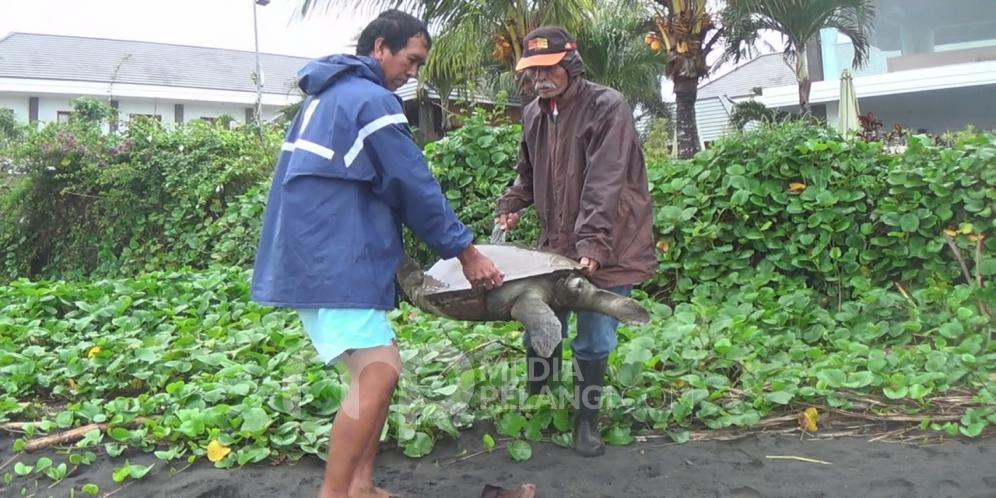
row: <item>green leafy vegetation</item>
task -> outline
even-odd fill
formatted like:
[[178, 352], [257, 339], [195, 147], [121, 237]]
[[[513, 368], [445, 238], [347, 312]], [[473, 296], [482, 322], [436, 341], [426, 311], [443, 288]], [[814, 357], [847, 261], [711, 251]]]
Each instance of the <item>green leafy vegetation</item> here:
[[[996, 296], [996, 136], [964, 132], [939, 143], [912, 136], [904, 154], [890, 154], [878, 143], [843, 140], [831, 131], [801, 122], [731, 136], [688, 161], [652, 160], [649, 169], [661, 263], [657, 276], [634, 293], [653, 313], [650, 325], [620, 328], [620, 347], [610, 356], [603, 437], [609, 445], [626, 445], [650, 433], [686, 443], [696, 431], [755, 427], [767, 419], [809, 409], [878, 420], [914, 421], [943, 434], [977, 437], [996, 423], [996, 350], [992, 314]], [[320, 365], [294, 313], [253, 304], [248, 297], [249, 271], [265, 199], [272, 144], [252, 132], [195, 125], [174, 131], [139, 123], [122, 135], [92, 133], [79, 121], [26, 134], [7, 154], [28, 172], [0, 195], [0, 264], [8, 280], [0, 289], [0, 422], [30, 422], [12, 448], [17, 452], [40, 437], [98, 423], [56, 456], [23, 454], [10, 469], [11, 477], [61, 479], [102, 452], [118, 458], [113, 480], [141, 479], [151, 467], [127, 462], [125, 450], [141, 450], [169, 462], [207, 458], [220, 467], [314, 455], [324, 459], [330, 425], [349, 380], [344, 370]], [[440, 439], [454, 437], [477, 421], [494, 423], [481, 445], [517, 461], [529, 460], [537, 440], [571, 447], [571, 379], [565, 376], [549, 396], [525, 396], [521, 327], [516, 323], [469, 323], [440, 319], [403, 304], [391, 314], [406, 365], [382, 438], [414, 459], [429, 454]], [[426, 147], [426, 155], [458, 214], [482, 237], [490, 232], [495, 198], [513, 181], [519, 127], [476, 112], [457, 131]], [[536, 222], [529, 211], [522, 226], [510, 235], [523, 244], [535, 240]], [[435, 258], [409, 239], [409, 249], [426, 262]], [[822, 430], [807, 414], [806, 431]], [[129, 143], [121, 158], [108, 152]], [[100, 492], [89, 484], [80, 493]]]
[[274, 128], [265, 130], [262, 140], [256, 128], [246, 127], [231, 130], [196, 121], [171, 131], [150, 120], [134, 120], [122, 134], [102, 133], [100, 119], [107, 119], [96, 101], [77, 102], [77, 118], [67, 125], [51, 124], [38, 130], [25, 130], [25, 136], [0, 151], [20, 172], [17, 183], [0, 194], [0, 280], [23, 276], [38, 278], [80, 278], [93, 275], [120, 276], [164, 268], [184, 267], [205, 268], [218, 261], [240, 266], [251, 261], [263, 206], [265, 186], [284, 131]]

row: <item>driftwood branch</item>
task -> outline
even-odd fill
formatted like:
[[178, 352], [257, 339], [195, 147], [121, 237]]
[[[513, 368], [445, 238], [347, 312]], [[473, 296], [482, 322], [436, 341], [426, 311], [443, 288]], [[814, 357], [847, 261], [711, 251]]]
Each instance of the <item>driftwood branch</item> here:
[[[55, 445], [68, 443], [75, 441], [84, 437], [86, 433], [96, 429], [104, 433], [111, 424], [109, 423], [100, 423], [98, 424], [90, 424], [56, 434], [47, 435], [30, 440], [24, 446], [23, 451], [29, 453]], [[121, 425], [135, 425], [143, 423], [147, 419], [140, 417], [130, 422]]]
[[37, 424], [37, 422], [11, 422], [0, 426], [0, 430], [7, 432], [23, 432], [30, 426]]

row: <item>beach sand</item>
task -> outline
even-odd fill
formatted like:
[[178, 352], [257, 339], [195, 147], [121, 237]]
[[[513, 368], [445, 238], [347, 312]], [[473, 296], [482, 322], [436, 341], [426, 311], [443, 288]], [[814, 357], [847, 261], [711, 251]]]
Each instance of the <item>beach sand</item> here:
[[[503, 447], [482, 453], [481, 434], [490, 427], [480, 426], [464, 433], [459, 440], [443, 439], [431, 454], [421, 459], [410, 459], [396, 449], [387, 448], [378, 456], [377, 484], [406, 497], [477, 498], [486, 483], [510, 488], [526, 481], [537, 485], [537, 497], [986, 497], [996, 497], [996, 437], [976, 439], [950, 438], [943, 442], [925, 444], [873, 441], [870, 435], [804, 441], [799, 434], [758, 433], [730, 441], [695, 441], [679, 445], [664, 437], [607, 449], [602, 457], [584, 458], [551, 443], [533, 443], [532, 459], [521, 463], [512, 461]], [[169, 498], [316, 497], [325, 462], [313, 457], [272, 466], [266, 462], [233, 469], [216, 469], [205, 459], [179, 472], [186, 462], [165, 463], [142, 453], [125, 454], [113, 459], [102, 453], [94, 464], [77, 471], [52, 488], [49, 477], [17, 478], [0, 492], [3, 497], [21, 496], [22, 487], [37, 497], [69, 497], [71, 490], [91, 481], [100, 485], [100, 496], [115, 490], [113, 497]], [[145, 478], [125, 487], [112, 481], [111, 473], [127, 456], [133, 464], [157, 464]], [[65, 460], [53, 448], [18, 457], [29, 465], [46, 454], [58, 462]], [[11, 435], [1, 436], [0, 463], [10, 459]], [[829, 462], [825, 464], [789, 459], [773, 459], [769, 456], [801, 457]], [[13, 473], [13, 463], [1, 472]]]

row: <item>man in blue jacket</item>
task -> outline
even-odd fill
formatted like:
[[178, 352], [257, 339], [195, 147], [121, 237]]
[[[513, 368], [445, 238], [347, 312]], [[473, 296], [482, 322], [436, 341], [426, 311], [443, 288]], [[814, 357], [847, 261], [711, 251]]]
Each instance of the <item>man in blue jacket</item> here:
[[492, 261], [474, 249], [472, 232], [456, 218], [411, 135], [401, 102], [393, 91], [408, 81], [425, 61], [432, 41], [423, 23], [411, 16], [392, 9], [380, 15], [362, 31], [355, 55], [335, 55], [312, 61], [299, 72], [299, 86], [307, 95], [285, 138], [270, 190], [252, 282], [252, 299], [263, 304], [296, 309], [322, 361], [344, 360], [350, 372], [351, 386], [333, 425], [325, 476], [319, 497], [388, 496], [372, 484], [373, 463], [392, 394], [397, 383], [401, 360], [386, 312], [397, 306], [395, 273], [403, 256], [402, 223], [442, 258], [460, 258], [466, 278], [478, 289], [492, 289], [502, 284], [502, 275]]

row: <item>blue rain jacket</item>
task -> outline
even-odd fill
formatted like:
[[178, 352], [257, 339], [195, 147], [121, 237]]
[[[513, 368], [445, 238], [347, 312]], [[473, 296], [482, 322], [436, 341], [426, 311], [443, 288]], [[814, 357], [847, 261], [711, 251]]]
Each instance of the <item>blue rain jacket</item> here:
[[358, 308], [391, 309], [397, 305], [398, 292], [394, 276], [403, 255], [402, 222], [443, 259], [455, 257], [474, 240], [471, 231], [457, 219], [412, 136], [399, 97], [384, 86], [379, 62], [363, 56], [337, 55], [311, 61], [299, 73], [299, 86], [307, 95], [286, 136], [277, 164], [267, 203], [252, 279], [251, 296], [255, 302], [282, 307], [307, 308]]

